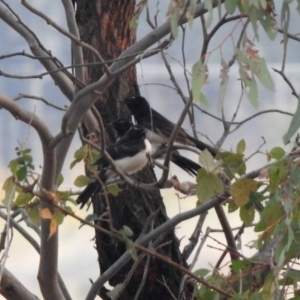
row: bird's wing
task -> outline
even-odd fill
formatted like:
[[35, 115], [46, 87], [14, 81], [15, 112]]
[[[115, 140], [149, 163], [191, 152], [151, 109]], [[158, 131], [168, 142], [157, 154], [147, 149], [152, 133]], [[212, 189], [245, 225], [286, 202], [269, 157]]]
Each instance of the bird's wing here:
[[[107, 145], [106, 150], [113, 160], [116, 160], [121, 159], [127, 157], [131, 157], [133, 156], [145, 148], [145, 145], [143, 140], [140, 140], [136, 141], [132, 141], [120, 144], [121, 145], [115, 144]], [[95, 165], [99, 165], [99, 167], [104, 168], [108, 167], [110, 165], [107, 161], [104, 156], [101, 156], [95, 163]]]
[[[163, 136], [167, 139], [169, 139], [175, 126], [175, 124], [156, 111], [152, 109], [152, 117], [153, 131]], [[193, 145], [193, 143], [189, 141], [189, 140], [185, 131], [181, 128], [177, 131], [176, 142], [189, 145]]]

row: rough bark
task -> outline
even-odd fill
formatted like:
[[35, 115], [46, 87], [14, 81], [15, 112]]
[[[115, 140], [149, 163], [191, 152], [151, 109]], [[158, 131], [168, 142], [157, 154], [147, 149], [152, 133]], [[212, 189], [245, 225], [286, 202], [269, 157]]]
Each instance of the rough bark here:
[[[95, 0], [91, 1], [77, 0], [77, 11], [76, 16], [82, 40], [90, 44], [97, 49], [105, 60], [110, 60], [116, 58], [127, 48], [135, 42], [135, 30], [129, 27], [129, 23], [132, 17], [135, 4], [135, 0], [126, 0], [122, 1], [116, 0]], [[109, 201], [113, 225], [115, 229], [120, 230], [125, 224], [134, 232], [133, 241], [139, 236], [150, 214], [159, 211], [153, 222], [154, 227], [164, 222], [167, 218], [164, 205], [159, 190], [145, 191], [125, 185], [120, 185], [121, 191], [117, 197], [109, 196]], [[128, 95], [138, 93], [135, 68], [133, 67], [120, 75], [103, 94], [99, 96], [96, 106], [105, 125], [119, 117], [128, 115], [128, 111], [118, 102]], [[151, 259], [147, 273], [147, 278], [139, 299], [174, 299], [170, 292], [177, 296], [182, 274], [177, 270], [164, 263]], [[96, 231], [96, 247], [98, 252], [100, 272], [107, 270], [126, 249], [125, 244]], [[165, 244], [157, 250], [177, 262], [183, 263], [179, 249], [179, 242], [173, 231], [163, 236], [159, 244]], [[119, 299], [133, 299], [135, 294], [141, 283], [144, 271], [145, 260], [142, 260], [139, 266], [134, 273], [127, 287]], [[103, 73], [103, 69], [98, 66], [86, 68], [85, 79], [87, 84], [98, 80]], [[107, 211], [106, 201], [100, 194], [93, 198], [94, 213], [101, 215]], [[149, 166], [134, 176], [140, 181], [147, 183], [155, 181], [155, 174]], [[133, 263], [130, 262], [115, 276], [109, 281], [112, 286], [124, 281]], [[84, 52], [84, 62], [92, 62], [94, 58], [88, 52]], [[109, 140], [114, 141], [114, 135], [107, 126]], [[103, 289], [100, 294], [103, 299], [109, 299]], [[101, 226], [108, 228], [107, 222], [98, 222]], [[151, 230], [151, 226], [147, 230]]]

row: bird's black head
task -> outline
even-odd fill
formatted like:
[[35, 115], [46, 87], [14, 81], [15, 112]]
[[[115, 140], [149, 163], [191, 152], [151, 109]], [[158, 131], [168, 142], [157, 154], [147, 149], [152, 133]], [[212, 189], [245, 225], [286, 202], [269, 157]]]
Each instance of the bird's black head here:
[[143, 115], [147, 115], [150, 114], [150, 108], [149, 104], [145, 98], [141, 96], [135, 95], [136, 96], [131, 96], [124, 99], [123, 101], [127, 106], [136, 119]]
[[135, 140], [139, 139], [147, 137], [146, 136], [146, 134], [147, 130], [143, 127], [139, 125], [134, 125], [128, 130], [124, 136], [124, 138], [127, 138], [131, 140]]
[[131, 120], [124, 118], [120, 118], [118, 119], [117, 119], [111, 123], [110, 124], [115, 130], [117, 133], [118, 137], [121, 137], [125, 135], [125, 134], [130, 128], [133, 124], [132, 124]]

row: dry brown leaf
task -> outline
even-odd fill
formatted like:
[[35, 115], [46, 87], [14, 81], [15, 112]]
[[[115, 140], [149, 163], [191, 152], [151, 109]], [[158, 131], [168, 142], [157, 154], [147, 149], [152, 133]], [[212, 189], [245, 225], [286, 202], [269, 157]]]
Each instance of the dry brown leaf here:
[[50, 191], [46, 191], [47, 195], [49, 196], [52, 201], [58, 203], [60, 201], [60, 197], [55, 193]]
[[41, 218], [46, 219], [52, 219], [53, 217], [53, 215], [49, 209], [50, 208], [42, 208], [44, 209], [40, 209], [39, 213]]
[[50, 230], [48, 239], [50, 239], [57, 231], [58, 226], [56, 221], [55, 219], [51, 219], [50, 226]]

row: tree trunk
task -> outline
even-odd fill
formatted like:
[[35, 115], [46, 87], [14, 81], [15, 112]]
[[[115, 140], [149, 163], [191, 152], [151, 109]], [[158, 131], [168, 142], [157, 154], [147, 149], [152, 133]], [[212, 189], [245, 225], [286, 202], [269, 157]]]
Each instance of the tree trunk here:
[[[129, 24], [133, 15], [135, 4], [135, 0], [77, 0], [77, 8], [76, 17], [82, 40], [96, 48], [105, 60], [111, 60], [116, 58], [127, 48], [134, 43], [136, 38], [135, 29], [130, 28]], [[123, 184], [117, 197], [108, 196], [113, 227], [118, 231], [126, 224], [134, 233], [132, 240], [134, 241], [140, 234], [148, 217], [153, 213], [159, 211], [147, 231], [151, 230], [151, 226], [156, 227], [165, 222], [167, 218], [164, 205], [159, 190], [145, 191]], [[143, 259], [134, 273], [128, 285], [119, 299], [133, 299], [141, 283], [145, 271], [148, 276], [138, 299], [174, 299], [171, 293], [177, 297], [182, 273], [167, 264], [151, 258], [149, 265], [145, 270], [145, 259]], [[129, 111], [118, 102], [128, 95], [139, 93], [136, 77], [136, 71], [134, 67], [122, 73], [98, 99], [96, 105], [105, 125], [119, 117], [128, 116]], [[106, 235], [96, 232], [96, 246], [98, 253], [100, 269], [102, 273], [110, 267], [126, 250], [125, 244]], [[187, 265], [183, 261], [179, 249], [179, 242], [172, 230], [162, 237], [159, 245], [164, 244], [157, 251], [175, 261]], [[99, 65], [86, 68], [85, 77], [86, 84], [96, 81], [103, 75], [103, 69]], [[113, 286], [124, 282], [133, 263], [132, 260], [108, 282]], [[106, 200], [99, 194], [93, 198], [93, 206], [95, 214], [102, 215], [107, 211]], [[140, 181], [146, 183], [154, 182], [156, 178], [152, 168], [147, 167], [134, 176]], [[95, 62], [94, 58], [90, 52], [84, 51], [84, 62]], [[114, 134], [108, 126], [107, 132], [110, 142], [115, 140]], [[108, 222], [98, 222], [98, 225], [108, 229]], [[103, 289], [100, 294], [103, 299], [109, 299]]]

